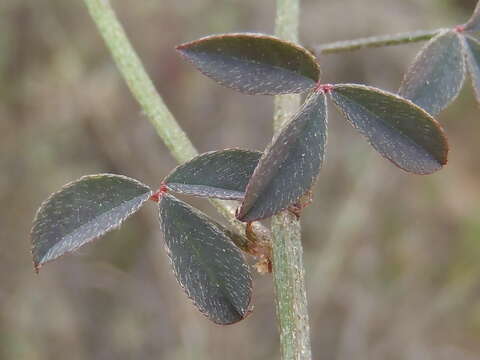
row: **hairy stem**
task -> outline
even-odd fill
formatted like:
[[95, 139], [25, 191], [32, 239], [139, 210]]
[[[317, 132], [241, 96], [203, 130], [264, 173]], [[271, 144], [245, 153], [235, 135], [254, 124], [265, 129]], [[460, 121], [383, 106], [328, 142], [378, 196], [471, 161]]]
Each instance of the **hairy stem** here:
[[146, 72], [141, 61], [132, 47], [108, 0], [85, 0], [88, 9], [113, 57], [117, 66], [124, 78], [131, 92], [140, 105], [143, 111], [154, 127], [174, 157], [179, 162], [184, 162], [189, 160], [198, 154], [196, 150], [176, 121], [158, 93]]
[[[111, 53], [116, 64], [134, 97], [140, 105], [143, 111], [154, 127], [157, 133], [170, 151], [173, 157], [180, 163], [187, 161], [199, 154], [177, 122], [163, 101], [145, 70], [141, 61], [133, 48], [109, 1], [110, 0], [84, 0], [91, 16]], [[235, 219], [234, 214], [236, 206], [232, 203], [212, 200], [213, 204], [221, 214], [225, 216], [242, 237], [245, 232], [245, 225]], [[255, 224], [255, 229], [261, 237], [266, 239], [270, 237], [268, 230], [260, 224]]]
[[[272, 236], [273, 274], [275, 289], [275, 299], [281, 346], [282, 360], [311, 360], [310, 336], [303, 259], [303, 250], [301, 242], [301, 228], [300, 223], [295, 216], [288, 211], [284, 212], [272, 218]], [[278, 37], [294, 42], [298, 42], [299, 6], [299, 0], [277, 0], [277, 11], [275, 32]], [[278, 131], [281, 126], [298, 109], [301, 98], [297, 95], [283, 95], [275, 97], [274, 131]]]
[[413, 32], [409, 32], [390, 35], [377, 36], [337, 42], [320, 45], [313, 47], [318, 54], [330, 54], [342, 52], [352, 51], [364, 48], [369, 48], [390, 46], [425, 41], [432, 38], [444, 30], [445, 29], [439, 29], [435, 30], [424, 31], [422, 30]]

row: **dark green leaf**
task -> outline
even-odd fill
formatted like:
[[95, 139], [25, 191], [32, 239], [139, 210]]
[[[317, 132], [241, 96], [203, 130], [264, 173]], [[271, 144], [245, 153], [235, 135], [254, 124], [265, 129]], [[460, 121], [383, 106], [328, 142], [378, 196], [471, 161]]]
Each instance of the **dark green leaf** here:
[[438, 170], [447, 162], [448, 144], [443, 130], [434, 118], [422, 109], [411, 102], [396, 95], [385, 92], [375, 88], [359, 85], [343, 84], [345, 85], [335, 85], [331, 92], [332, 99], [353, 126], [361, 132], [378, 152], [399, 167], [407, 171], [419, 174], [428, 174]]
[[477, 4], [471, 17], [468, 21], [464, 26], [464, 30], [467, 31], [472, 32], [476, 32], [480, 31], [480, 0]]
[[180, 193], [205, 197], [209, 197], [225, 199], [239, 200], [243, 198], [246, 186], [260, 158], [262, 153], [236, 149], [228, 149], [228, 150], [208, 152], [200, 155], [188, 162], [179, 166], [170, 173], [164, 180], [164, 182], [170, 190]]
[[419, 53], [407, 72], [399, 91], [399, 95], [412, 101], [433, 115], [438, 114], [452, 102], [457, 96], [462, 87], [465, 76], [465, 65], [460, 35], [453, 31], [441, 33], [432, 39]]
[[191, 63], [204, 74], [222, 85], [247, 94], [258, 94], [275, 95], [289, 93], [302, 93], [314, 88], [320, 74], [319, 67], [314, 56], [304, 48], [268, 35], [247, 33], [239, 33], [210, 36], [178, 46], [177, 49], [187, 61]]
[[280, 131], [265, 151], [247, 187], [245, 197], [237, 215], [238, 219], [245, 222], [250, 222], [269, 217], [285, 209], [294, 203], [311, 188], [319, 172], [323, 162], [326, 142], [326, 99], [323, 92], [316, 92], [309, 96], [302, 107]]
[[151, 191], [147, 186], [135, 180], [123, 176], [107, 174], [85, 176], [76, 181], [66, 185], [58, 192], [51, 195], [41, 206], [36, 215], [31, 233], [32, 243], [32, 251], [35, 268], [38, 269], [41, 265], [58, 257], [74, 250], [117, 227], [129, 216], [138, 210], [141, 205], [150, 197]]
[[480, 42], [468, 36], [465, 36], [465, 40], [467, 52], [467, 59], [469, 71], [471, 76], [474, 89], [476, 97], [478, 102], [480, 102]]
[[161, 226], [167, 249], [177, 280], [199, 310], [215, 323], [225, 325], [240, 321], [249, 314], [252, 291], [252, 282], [250, 270], [246, 263], [243, 255], [231, 241], [228, 231], [211, 220], [207, 216], [183, 202], [168, 194], [164, 194], [159, 203], [159, 215]]

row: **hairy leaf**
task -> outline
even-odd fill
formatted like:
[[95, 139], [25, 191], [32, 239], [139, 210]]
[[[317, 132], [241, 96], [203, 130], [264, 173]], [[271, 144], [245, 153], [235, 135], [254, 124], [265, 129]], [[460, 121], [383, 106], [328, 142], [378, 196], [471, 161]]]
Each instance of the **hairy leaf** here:
[[476, 97], [477, 101], [480, 102], [480, 42], [477, 40], [468, 36], [465, 36], [465, 40], [467, 52], [467, 59], [469, 71], [472, 79], [472, 82]]
[[224, 199], [240, 200], [244, 196], [246, 186], [260, 158], [262, 153], [236, 149], [228, 149], [228, 150], [208, 152], [200, 155], [188, 162], [179, 166], [170, 173], [164, 180], [164, 182], [170, 190], [180, 193], [205, 197], [210, 197]]
[[319, 172], [323, 162], [326, 142], [326, 99], [323, 92], [314, 92], [305, 102], [301, 108], [279, 132], [265, 151], [248, 184], [244, 200], [237, 214], [238, 219], [245, 222], [250, 222], [269, 217], [285, 209], [294, 203], [311, 188]]
[[159, 215], [161, 226], [167, 249], [177, 280], [199, 310], [215, 323], [225, 325], [240, 321], [249, 314], [252, 291], [252, 282], [250, 270], [242, 254], [231, 241], [228, 231], [211, 220], [207, 216], [183, 202], [168, 194], [164, 194], [159, 203]]
[[465, 76], [465, 65], [460, 35], [453, 31], [449, 31], [440, 34], [433, 38], [419, 53], [407, 72], [399, 91], [399, 95], [412, 101], [433, 115], [438, 114], [452, 102], [457, 96], [462, 87]]
[[335, 85], [331, 92], [332, 99], [353, 126], [361, 132], [378, 152], [399, 167], [407, 171], [419, 174], [427, 174], [437, 171], [447, 162], [448, 144], [443, 130], [437, 122], [425, 111], [411, 102], [396, 95], [385, 92], [375, 88], [359, 85], [341, 84], [343, 85]]
[[58, 192], [51, 195], [41, 206], [36, 215], [31, 234], [33, 259], [36, 270], [43, 264], [64, 254], [72, 251], [117, 227], [130, 215], [137, 211], [144, 202], [149, 199], [152, 192], [147, 186], [133, 179], [118, 175], [106, 174], [100, 174], [86, 176], [66, 185]]
[[290, 93], [302, 93], [314, 88], [320, 74], [318, 63], [313, 55], [305, 49], [299, 46], [268, 35], [247, 33], [236, 33], [210, 36], [178, 46], [177, 49], [183, 57], [204, 74], [222, 85], [247, 94], [257, 94], [274, 95]]
[[480, 0], [477, 4], [471, 17], [468, 21], [464, 26], [464, 30], [467, 31], [472, 32], [476, 32], [480, 31]]

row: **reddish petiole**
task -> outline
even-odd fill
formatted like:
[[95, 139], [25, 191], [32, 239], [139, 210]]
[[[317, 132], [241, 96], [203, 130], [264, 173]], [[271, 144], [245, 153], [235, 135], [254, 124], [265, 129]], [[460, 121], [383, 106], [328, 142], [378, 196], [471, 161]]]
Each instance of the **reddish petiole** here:
[[168, 188], [165, 184], [161, 184], [160, 188], [154, 193], [153, 193], [149, 199], [150, 200], [158, 203], [163, 194], [167, 193], [168, 192]]

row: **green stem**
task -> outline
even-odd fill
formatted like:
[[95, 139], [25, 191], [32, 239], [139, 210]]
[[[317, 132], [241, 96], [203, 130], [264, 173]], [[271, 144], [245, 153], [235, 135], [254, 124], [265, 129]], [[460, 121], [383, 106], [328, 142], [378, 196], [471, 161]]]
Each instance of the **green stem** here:
[[[163, 101], [145, 70], [141, 61], [133, 48], [109, 1], [110, 0], [84, 0], [92, 18], [111, 53], [116, 64], [134, 97], [140, 105], [143, 111], [154, 127], [157, 133], [170, 151], [173, 157], [180, 163], [187, 161], [199, 154], [177, 122]], [[232, 203], [213, 200], [212, 203], [222, 215], [226, 217], [234, 228], [241, 234], [245, 234], [245, 225], [235, 219], [234, 214], [236, 206]], [[260, 224], [255, 224], [255, 229], [263, 239], [269, 239], [270, 235], [267, 229]]]
[[330, 54], [349, 51], [352, 51], [364, 48], [371, 48], [389, 46], [405, 44], [429, 40], [444, 30], [445, 29], [436, 29], [436, 30], [408, 32], [391, 35], [377, 36], [337, 42], [319, 45], [314, 48], [318, 54]]
[[116, 64], [123, 76], [131, 92], [140, 105], [142, 109], [174, 157], [179, 162], [184, 162], [189, 160], [198, 154], [196, 150], [176, 121], [158, 93], [146, 72], [140, 60], [129, 41], [108, 0], [85, 0], [88, 9], [113, 57]]
[[[288, 211], [284, 212], [272, 218], [272, 256], [273, 275], [275, 290], [275, 298], [281, 346], [282, 359], [311, 360], [310, 336], [303, 259], [303, 250], [301, 242], [301, 228], [300, 223], [295, 216]], [[277, 0], [277, 9], [275, 33], [279, 37], [294, 42], [298, 42], [299, 6], [299, 0]], [[278, 131], [281, 126], [299, 108], [301, 98], [297, 95], [284, 95], [275, 97], [274, 131]]]

